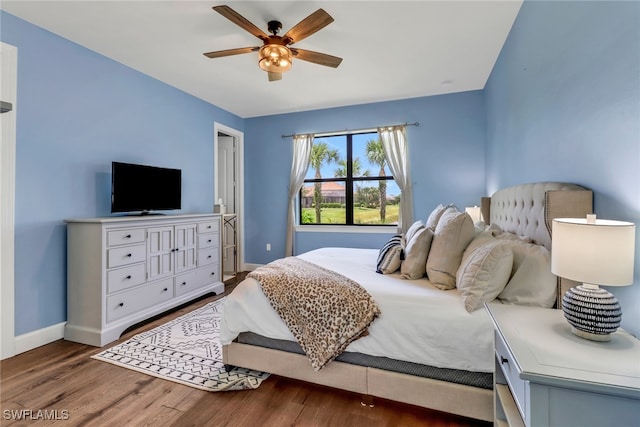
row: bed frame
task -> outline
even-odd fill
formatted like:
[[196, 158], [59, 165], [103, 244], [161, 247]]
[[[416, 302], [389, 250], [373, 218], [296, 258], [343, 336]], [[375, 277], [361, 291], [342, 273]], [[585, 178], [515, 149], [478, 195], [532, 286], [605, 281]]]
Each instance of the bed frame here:
[[[373, 397], [377, 397], [410, 404], [486, 421], [494, 421], [492, 390], [469, 386], [373, 368], [334, 361], [318, 372], [313, 370], [306, 356], [268, 348], [234, 342], [223, 347], [223, 360], [226, 365], [243, 367], [322, 385], [359, 393], [363, 396], [363, 404], [372, 405]], [[583, 217], [588, 213], [592, 213], [593, 196], [591, 191], [574, 184], [551, 182], [543, 182], [513, 186], [498, 191], [491, 197], [482, 199], [482, 209], [485, 222], [498, 225], [505, 231], [530, 237], [538, 244], [551, 248], [551, 222], [556, 217]], [[559, 295], [575, 283], [558, 280]]]

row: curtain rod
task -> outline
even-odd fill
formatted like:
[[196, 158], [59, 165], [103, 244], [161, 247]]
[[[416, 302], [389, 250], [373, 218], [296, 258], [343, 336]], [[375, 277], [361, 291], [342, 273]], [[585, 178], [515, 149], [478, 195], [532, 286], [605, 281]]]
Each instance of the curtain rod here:
[[[328, 136], [333, 134], [356, 133], [368, 131], [377, 130], [377, 127], [373, 128], [351, 129], [347, 129], [336, 131], [318, 132], [313, 135], [320, 136]], [[405, 123], [397, 125], [379, 126], [383, 128], [387, 127], [402, 126], [419, 126], [419, 122], [415, 122], [413, 123]], [[288, 135], [281, 135], [281, 138], [290, 138], [295, 136], [298, 134], [292, 134]]]

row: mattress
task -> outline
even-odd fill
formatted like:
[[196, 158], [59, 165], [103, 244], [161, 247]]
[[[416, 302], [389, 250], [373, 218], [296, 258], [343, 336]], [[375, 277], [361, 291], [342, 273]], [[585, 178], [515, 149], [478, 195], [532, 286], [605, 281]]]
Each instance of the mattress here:
[[[382, 313], [369, 328], [369, 334], [351, 343], [344, 351], [408, 362], [440, 368], [489, 373], [493, 372], [493, 329], [489, 316], [483, 308], [468, 314], [457, 290], [442, 291], [436, 288], [425, 278], [417, 280], [402, 280], [397, 274], [382, 275], [375, 272], [378, 249], [332, 248], [321, 248], [297, 256], [300, 258], [337, 272], [356, 281], [367, 290], [376, 301]], [[290, 331], [270, 305], [256, 280], [249, 278], [242, 282], [225, 298], [220, 334], [222, 344], [230, 344], [242, 332], [251, 332], [269, 338], [278, 340], [295, 341]]]
[[[354, 353], [345, 351], [334, 360], [358, 366], [368, 367], [420, 377], [433, 379], [486, 389], [493, 389], [493, 373], [474, 372], [435, 367], [383, 357], [373, 356], [360, 353]], [[262, 347], [304, 355], [304, 351], [297, 342], [267, 338], [251, 332], [240, 333], [237, 339], [238, 343]]]

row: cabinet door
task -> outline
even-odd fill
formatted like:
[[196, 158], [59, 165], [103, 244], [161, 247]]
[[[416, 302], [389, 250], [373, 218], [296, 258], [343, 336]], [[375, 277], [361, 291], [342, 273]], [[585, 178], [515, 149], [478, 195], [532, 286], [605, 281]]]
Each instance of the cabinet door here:
[[196, 228], [196, 224], [187, 224], [185, 225], [180, 225], [175, 227], [176, 259], [176, 273], [194, 268], [196, 265], [196, 261], [197, 257], [196, 252], [197, 237]]
[[147, 264], [148, 280], [152, 280], [174, 274], [174, 227], [156, 227], [147, 229], [148, 234], [147, 243]]

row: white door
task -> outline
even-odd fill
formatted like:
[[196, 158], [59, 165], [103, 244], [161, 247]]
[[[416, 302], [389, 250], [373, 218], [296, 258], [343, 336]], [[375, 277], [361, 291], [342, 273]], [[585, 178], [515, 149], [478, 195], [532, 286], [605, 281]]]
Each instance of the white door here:
[[236, 179], [235, 166], [235, 138], [221, 134], [218, 134], [218, 163], [217, 167], [218, 175], [218, 199], [221, 199], [226, 208], [226, 213], [235, 213], [235, 183]]
[[[219, 133], [218, 138], [217, 174], [218, 176], [218, 203], [221, 199], [225, 207], [225, 213], [230, 214], [235, 213], [235, 201], [236, 193], [235, 189], [236, 175], [235, 138]], [[222, 239], [223, 239], [222, 256], [222, 272], [235, 272], [235, 264], [236, 248], [234, 242], [235, 240], [233, 234], [236, 231], [223, 222]], [[234, 273], [224, 273], [228, 275], [231, 277]]]
[[221, 235], [223, 242], [229, 248], [221, 250], [221, 257], [220, 261], [224, 271], [234, 271], [233, 265], [235, 251], [236, 271], [244, 271], [244, 264], [242, 243], [243, 239], [243, 196], [244, 192], [243, 183], [243, 156], [244, 136], [242, 132], [219, 123], [214, 122], [214, 164], [215, 168], [214, 179], [214, 204], [218, 204], [220, 199], [225, 206], [226, 213], [232, 213], [236, 215], [234, 223], [235, 227], [235, 249], [230, 246], [234, 242], [232, 230], [228, 231], [229, 227], [223, 221]]
[[16, 345], [14, 323], [15, 306], [14, 275], [15, 180], [16, 119], [17, 81], [17, 54], [18, 49], [14, 46], [0, 42], [0, 100], [12, 104], [12, 110], [0, 115], [1, 129], [0, 168], [0, 300], [0, 360], [16, 355]]

